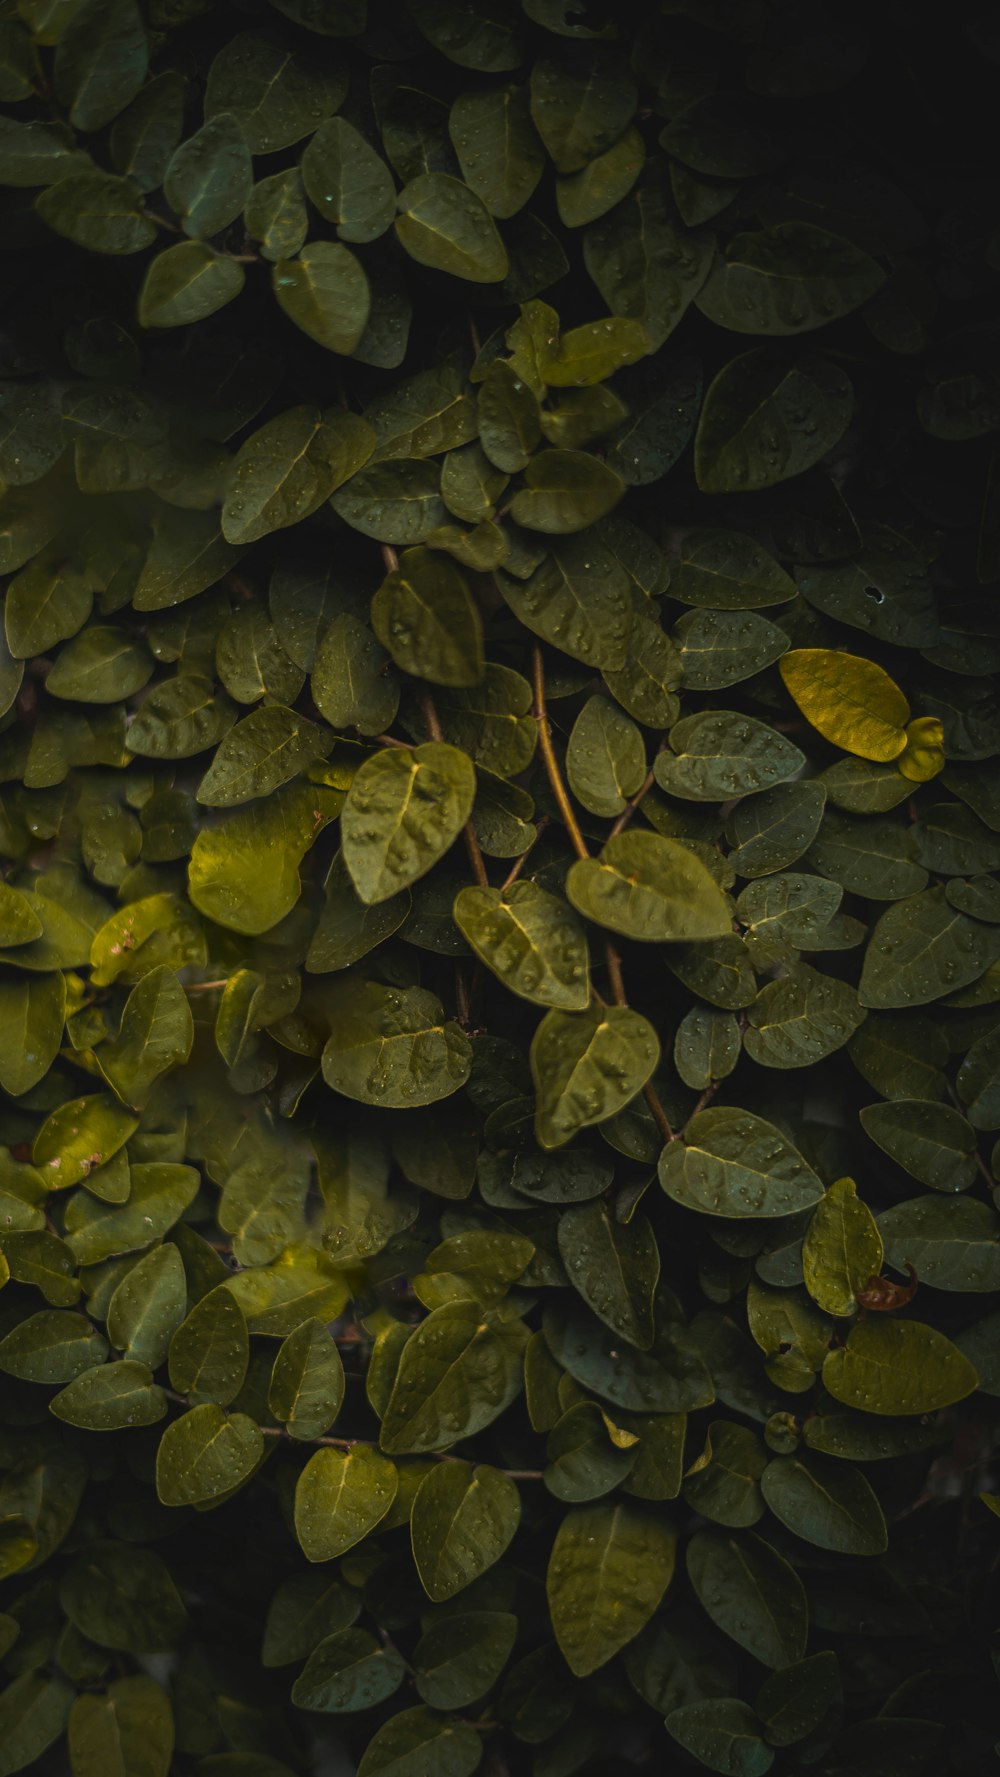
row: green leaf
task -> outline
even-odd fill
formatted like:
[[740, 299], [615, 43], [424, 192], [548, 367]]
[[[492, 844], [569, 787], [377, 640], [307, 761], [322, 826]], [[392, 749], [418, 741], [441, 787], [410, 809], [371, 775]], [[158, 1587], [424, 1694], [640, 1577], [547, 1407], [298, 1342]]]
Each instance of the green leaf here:
[[866, 951], [859, 989], [860, 1004], [881, 1009], [925, 1004], [944, 997], [978, 978], [1000, 954], [1000, 932], [967, 917], [949, 905], [942, 888], [932, 888], [895, 902], [876, 922]]
[[560, 175], [576, 172], [612, 145], [632, 121], [636, 105], [636, 88], [624, 68], [607, 56], [584, 59], [578, 64], [552, 58], [537, 61], [532, 69], [530, 86], [532, 118], [548, 153]]
[[419, 1706], [397, 1713], [379, 1727], [367, 1747], [357, 1768], [357, 1777], [433, 1777], [471, 1777], [482, 1759], [482, 1742], [475, 1729], [461, 1719], [441, 1716], [426, 1708]]
[[840, 1680], [836, 1654], [828, 1649], [775, 1672], [764, 1681], [757, 1695], [755, 1707], [764, 1724], [768, 1744], [780, 1747], [805, 1739], [812, 1729], [819, 1726], [840, 1701]]
[[466, 754], [449, 745], [431, 741], [410, 751], [386, 748], [365, 761], [353, 778], [341, 822], [344, 861], [359, 896], [368, 905], [386, 900], [426, 874], [454, 842], [470, 814], [475, 790], [475, 771]]
[[312, 696], [320, 712], [334, 729], [356, 727], [363, 736], [377, 735], [390, 727], [395, 717], [399, 699], [399, 685], [386, 654], [367, 625], [346, 611], [334, 619], [317, 649], [311, 683]]
[[714, 1107], [692, 1116], [681, 1139], [665, 1147], [659, 1162], [660, 1182], [668, 1196], [687, 1207], [706, 1214], [731, 1218], [778, 1217], [810, 1208], [822, 1195], [822, 1184], [797, 1150], [771, 1122], [731, 1107]]
[[190, 325], [215, 313], [239, 295], [245, 284], [244, 267], [231, 259], [217, 254], [202, 241], [187, 241], [166, 249], [151, 261], [139, 296], [138, 317], [140, 325], [146, 328], [167, 328]]
[[169, 1424], [160, 1441], [156, 1458], [156, 1486], [159, 1499], [166, 1506], [202, 1505], [232, 1491], [250, 1477], [264, 1455], [264, 1440], [256, 1423], [244, 1413], [226, 1415], [220, 1406], [205, 1401]]
[[786, 603], [796, 595], [795, 583], [754, 539], [733, 530], [693, 530], [685, 534], [677, 560], [671, 563], [669, 588], [671, 597], [687, 604], [732, 610], [746, 610]]
[[196, 1168], [179, 1163], [156, 1161], [131, 1165], [131, 1188], [127, 1202], [107, 1203], [77, 1192], [70, 1199], [65, 1213], [66, 1239], [79, 1265], [95, 1264], [121, 1253], [138, 1251], [170, 1230], [196, 1196], [200, 1180]]
[[[643, 327], [648, 337], [647, 350], [656, 351], [675, 330], [709, 274], [715, 256], [712, 236], [679, 227], [675, 213], [658, 182], [650, 180], [588, 227], [582, 241], [586, 271], [612, 313]], [[620, 144], [608, 151], [610, 157], [622, 153]], [[558, 181], [557, 194], [569, 181]], [[574, 177], [585, 180], [586, 171]]]
[[49, 1190], [66, 1189], [82, 1180], [116, 1154], [138, 1127], [138, 1117], [105, 1094], [62, 1102], [49, 1116], [38, 1131], [32, 1150], [33, 1165], [44, 1169]]
[[322, 1057], [323, 1076], [330, 1088], [346, 1097], [387, 1109], [403, 1109], [433, 1103], [457, 1091], [469, 1077], [472, 1054], [469, 1042], [457, 1024], [445, 1020], [442, 1004], [428, 991], [417, 987], [397, 989], [351, 979], [331, 988], [326, 1000], [331, 1029]]
[[648, 329], [640, 321], [616, 317], [577, 326], [563, 334], [555, 351], [547, 352], [540, 366], [546, 385], [562, 388], [585, 388], [600, 384], [615, 372], [644, 358], [653, 347]]
[[521, 1502], [515, 1484], [497, 1469], [459, 1460], [434, 1465], [420, 1483], [413, 1505], [410, 1523], [414, 1561], [425, 1592], [436, 1603], [444, 1602], [463, 1590], [501, 1558], [518, 1529]]
[[292, 1700], [298, 1707], [328, 1713], [346, 1713], [376, 1706], [394, 1693], [405, 1678], [406, 1667], [402, 1657], [392, 1645], [384, 1646], [366, 1631], [347, 1628], [328, 1636], [313, 1649], [292, 1690]]
[[342, 855], [338, 853], [332, 863], [326, 880], [324, 905], [306, 957], [305, 966], [309, 972], [319, 973], [346, 968], [374, 950], [398, 929], [410, 912], [410, 898], [406, 890], [374, 907], [367, 907], [359, 898], [350, 880]]
[[430, 550], [421, 548], [405, 551], [399, 565], [390, 572], [372, 599], [371, 620], [376, 636], [401, 670], [440, 685], [465, 688], [479, 684], [484, 675], [482, 619], [467, 582], [457, 568]]
[[68, 1725], [68, 1746], [74, 1777], [102, 1777], [113, 1772], [127, 1773], [129, 1777], [169, 1777], [174, 1745], [174, 1719], [167, 1693], [149, 1677], [138, 1676], [115, 1679], [103, 1695], [78, 1695], [70, 1713]]
[[322, 414], [318, 408], [304, 407], [292, 408], [257, 431], [241, 446], [231, 469], [222, 516], [223, 533], [229, 543], [244, 544], [309, 517], [345, 481], [365, 463], [374, 445], [374, 432], [359, 416], [331, 408]]
[[706, 1090], [709, 1085], [726, 1077], [732, 1072], [739, 1058], [741, 1043], [739, 1025], [731, 1013], [718, 1011], [696, 1004], [687, 1012], [677, 1028], [674, 1044], [674, 1063], [680, 1076], [689, 1087], [700, 1092]]
[[295, 258], [279, 260], [273, 267], [272, 279], [275, 295], [282, 310], [308, 337], [327, 350], [349, 357], [361, 341], [371, 312], [371, 292], [366, 275], [357, 257], [341, 244], [321, 240], [306, 244]]
[[316, 760], [323, 758], [332, 746], [332, 736], [285, 706], [273, 705], [252, 711], [225, 734], [197, 791], [198, 800], [209, 807], [230, 807], [271, 793], [296, 776]]
[[396, 1494], [398, 1479], [395, 1465], [371, 1446], [359, 1444], [346, 1451], [324, 1448], [316, 1451], [301, 1471], [295, 1489], [295, 1533], [307, 1560], [318, 1562], [336, 1558], [362, 1540], [386, 1516]]
[[23, 1381], [62, 1384], [71, 1382], [85, 1370], [103, 1361], [107, 1354], [107, 1344], [102, 1336], [82, 1314], [54, 1309], [40, 1311], [19, 1322], [0, 1341], [0, 1370]]
[[711, 610], [688, 612], [676, 626], [675, 637], [680, 647], [680, 661], [684, 685], [691, 690], [714, 690], [727, 689], [763, 670], [781, 656], [788, 647], [788, 638], [779, 627], [754, 614]]
[[854, 1180], [843, 1177], [832, 1184], [814, 1210], [803, 1241], [802, 1253], [804, 1280], [811, 1297], [825, 1313], [846, 1318], [857, 1311], [857, 1296], [882, 1269], [883, 1247], [878, 1227], [867, 1205], [858, 1199]]
[[938, 1191], [952, 1193], [966, 1189], [974, 1182], [977, 1171], [977, 1138], [971, 1125], [959, 1111], [948, 1105], [901, 1097], [890, 1103], [880, 1103], [865, 1107], [859, 1113], [862, 1126], [872, 1141], [922, 1183]]
[[418, 1642], [413, 1658], [417, 1689], [423, 1701], [437, 1709], [462, 1709], [485, 1695], [495, 1684], [513, 1649], [519, 1622], [511, 1613], [485, 1610], [459, 1612], [432, 1623]]
[[300, 894], [299, 864], [328, 820], [335, 814], [339, 799], [317, 787], [293, 784], [216, 826], [201, 828], [193, 847], [189, 869], [189, 892], [193, 905], [218, 924], [241, 933], [255, 934], [268, 931], [295, 906]]
[[211, 116], [199, 130], [176, 149], [166, 170], [163, 188], [165, 198], [180, 220], [185, 234], [193, 238], [215, 236], [241, 213], [252, 188], [252, 164], [247, 141], [236, 117], [228, 113]]
[[686, 1472], [683, 1491], [684, 1501], [708, 1520], [733, 1528], [745, 1528], [757, 1523], [765, 1511], [759, 1483], [768, 1462], [767, 1454], [758, 1436], [747, 1428], [725, 1420], [717, 1420], [709, 1426], [704, 1452]]
[[344, 1367], [337, 1346], [324, 1325], [317, 1319], [305, 1321], [284, 1340], [275, 1359], [268, 1394], [268, 1407], [291, 1436], [308, 1442], [325, 1434], [334, 1422], [342, 1404], [345, 1388]]
[[808, 1617], [806, 1594], [798, 1575], [767, 1541], [751, 1532], [728, 1537], [716, 1531], [698, 1531], [688, 1545], [687, 1570], [699, 1601], [715, 1625], [763, 1664], [777, 1669], [802, 1658], [805, 1649]]
[[831, 649], [795, 649], [783, 659], [780, 668], [782, 679], [800, 710], [825, 739], [862, 758], [885, 762], [896, 759], [906, 746], [905, 728], [911, 714], [906, 696], [884, 670], [871, 660]]
[[912, 1199], [892, 1206], [879, 1216], [878, 1224], [889, 1264], [901, 1273], [912, 1263], [920, 1282], [939, 1290], [988, 1293], [1000, 1287], [1000, 1222], [990, 1205], [964, 1197], [952, 1203], [937, 1195]]
[[565, 227], [580, 227], [604, 215], [626, 197], [642, 171], [645, 159], [645, 145], [639, 130], [633, 125], [606, 151], [592, 160], [579, 172], [557, 179], [556, 193], [559, 216]]
[[155, 1247], [126, 1272], [112, 1294], [107, 1313], [108, 1338], [128, 1362], [157, 1370], [165, 1360], [171, 1336], [184, 1318], [187, 1310], [187, 1287], [183, 1263], [177, 1247], [173, 1243]]
[[571, 1283], [591, 1309], [608, 1327], [639, 1348], [647, 1351], [654, 1341], [654, 1296], [660, 1272], [660, 1256], [653, 1230], [641, 1211], [624, 1224], [614, 1219], [604, 1199], [567, 1208], [559, 1218], [557, 1233], [559, 1253]]
[[487, 460], [508, 474], [523, 471], [541, 438], [541, 417], [537, 398], [529, 384], [521, 379], [512, 365], [504, 360], [495, 360], [487, 369], [481, 384], [477, 401], [481, 444]]
[[606, 817], [621, 814], [644, 780], [646, 768], [645, 744], [639, 730], [607, 699], [595, 696], [588, 699], [573, 726], [567, 750], [566, 763], [570, 786], [579, 801], [592, 813]]
[[1, 883], [0, 888], [0, 943], [5, 947], [12, 947], [32, 941], [40, 936], [43, 930], [41, 922], [26, 896], [6, 883]]
[[831, 1352], [823, 1364], [822, 1383], [835, 1400], [864, 1412], [891, 1417], [934, 1412], [968, 1396], [977, 1386], [977, 1372], [971, 1363], [943, 1333], [925, 1323], [883, 1317], [863, 1319], [853, 1328], [844, 1347]]
[[241, 1308], [223, 1284], [219, 1285], [199, 1300], [171, 1337], [169, 1348], [169, 1372], [171, 1387], [195, 1405], [206, 1400], [225, 1407], [234, 1400], [243, 1385], [249, 1361], [249, 1345], [246, 1321]]
[[449, 115], [449, 133], [465, 182], [495, 218], [506, 219], [516, 214], [532, 196], [545, 166], [544, 151], [531, 118], [529, 95], [525, 85], [510, 84], [493, 90], [482, 88], [464, 92], [453, 102]]
[[693, 801], [722, 801], [770, 786], [794, 775], [805, 764], [804, 754], [785, 737], [758, 720], [731, 712], [705, 711], [676, 723], [670, 733], [671, 752], [658, 754], [653, 767], [657, 783], [670, 795]]
[[564, 1145], [582, 1128], [605, 1121], [624, 1107], [654, 1074], [661, 1048], [653, 1026], [641, 1015], [627, 1008], [594, 1006], [580, 1012], [548, 1011], [532, 1039], [530, 1058], [536, 1094], [535, 1130], [540, 1146], [550, 1148]]
[[582, 1678], [606, 1664], [613, 1655], [637, 1636], [659, 1605], [674, 1573], [676, 1534], [662, 1518], [620, 1501], [614, 1505], [601, 1503], [572, 1509], [562, 1520], [552, 1550], [547, 1573], [546, 1588], [554, 1633], [567, 1664], [575, 1675]]
[[184, 77], [171, 69], [144, 83], [131, 104], [116, 119], [110, 134], [111, 158], [118, 173], [132, 178], [143, 193], [157, 191], [161, 186], [171, 157], [182, 136], [186, 87]]
[[143, 1363], [129, 1358], [116, 1363], [99, 1365], [85, 1370], [49, 1400], [50, 1411], [63, 1422], [90, 1431], [119, 1431], [133, 1426], [142, 1427], [155, 1423], [166, 1416], [169, 1407], [162, 1389], [154, 1381], [151, 1369]]
[[812, 1065], [848, 1042], [865, 1018], [854, 989], [844, 982], [824, 974], [800, 962], [780, 978], [766, 984], [748, 1012], [749, 1026], [743, 1038], [747, 1054], [761, 1065], [776, 1068], [795, 1068]]
[[889, 1539], [881, 1507], [867, 1480], [857, 1470], [813, 1456], [805, 1460], [790, 1455], [774, 1458], [761, 1476], [761, 1486], [766, 1502], [779, 1521], [805, 1541], [843, 1554], [868, 1557], [884, 1553]]
[[673, 1739], [704, 1766], [727, 1777], [762, 1777], [773, 1765], [774, 1753], [762, 1740], [760, 1719], [748, 1704], [732, 1698], [713, 1698], [709, 1701], [694, 1701], [673, 1710], [666, 1718], [667, 1729]]
[[617, 671], [624, 667], [631, 619], [631, 595], [628, 577], [608, 550], [591, 535], [556, 545], [526, 580], [515, 580], [510, 574], [498, 573], [497, 584], [511, 612], [531, 631], [572, 657], [604, 671]]
[[705, 493], [748, 492], [771, 487], [812, 467], [838, 443], [851, 420], [854, 399], [852, 386], [844, 373], [828, 360], [815, 354], [794, 358], [766, 346], [739, 356], [721, 369], [707, 391], [695, 439], [695, 474], [699, 488]]
[[61, 973], [43, 973], [39, 975], [0, 980], [0, 1086], [15, 1098], [30, 1090], [44, 1077], [58, 1054], [62, 1043], [66, 1003], [65, 979]]
[[255, 183], [244, 208], [244, 221], [248, 235], [260, 243], [262, 257], [272, 262], [294, 258], [304, 245], [308, 234], [309, 219], [300, 172], [297, 167], [291, 167]]
[[570, 909], [558, 898], [529, 880], [520, 880], [506, 890], [466, 886], [456, 897], [453, 913], [454, 921], [476, 954], [506, 987], [532, 1003], [572, 1011], [585, 1009], [590, 997], [588, 948], [585, 934]]
[[238, 122], [251, 154], [271, 153], [288, 147], [316, 129], [342, 103], [348, 83], [338, 68], [317, 57], [298, 54], [266, 34], [247, 30], [231, 38], [216, 55], [209, 70], [205, 90], [205, 115], [210, 121], [220, 113], [228, 113]]
[[727, 903], [705, 865], [683, 842], [636, 829], [610, 838], [597, 860], [581, 859], [572, 865], [567, 876], [567, 895], [577, 911], [600, 925], [630, 938], [648, 942], [668, 942], [710, 939], [732, 931], [732, 921]]
[[733, 237], [722, 260], [718, 260], [697, 298], [698, 309], [711, 321], [733, 331], [762, 335], [791, 335], [814, 329], [853, 311], [877, 291], [886, 277], [874, 259], [855, 244], [807, 223], [795, 221]]
[[124, 1008], [118, 1037], [113, 1043], [102, 1045], [99, 1061], [102, 1073], [125, 1104], [143, 1107], [157, 1081], [166, 1073], [186, 1062], [191, 1053], [194, 1036], [194, 1025], [188, 1001], [174, 971], [165, 965], [150, 970], [131, 992]]
[[525, 485], [515, 496], [511, 506], [511, 515], [515, 522], [533, 530], [559, 535], [583, 530], [605, 516], [617, 503], [624, 491], [624, 482], [599, 459], [583, 451], [548, 449], [531, 458], [525, 468]]
[[0, 1694], [0, 1772], [4, 1776], [30, 1768], [63, 1733], [74, 1698], [74, 1689], [59, 1676], [48, 1676], [36, 1671], [26, 1671], [13, 1679]]
[[396, 193], [392, 176], [384, 161], [356, 129], [339, 116], [323, 123], [312, 137], [301, 161], [302, 180], [307, 194], [320, 215], [336, 226], [339, 239], [355, 243], [368, 243], [384, 233], [396, 214]]
[[117, 981], [136, 983], [151, 969], [163, 963], [179, 968], [192, 964], [197, 967], [207, 961], [203, 927], [182, 898], [168, 894], [152, 894], [130, 902], [99, 925], [90, 944], [91, 981], [94, 986], [107, 986]]
[[508, 255], [487, 207], [474, 190], [460, 180], [442, 172], [425, 172], [410, 180], [398, 195], [395, 229], [402, 246], [418, 263], [477, 284], [503, 281], [509, 270]]
[[147, 70], [149, 51], [145, 28], [139, 7], [130, 0], [87, 0], [73, 11], [58, 39], [54, 61], [54, 89], [59, 104], [68, 110], [71, 125], [88, 133], [102, 129], [122, 111], [142, 85]]
[[141, 211], [141, 190], [132, 180], [96, 171], [73, 175], [46, 189], [38, 197], [35, 207], [44, 220], [55, 232], [85, 249], [104, 254], [129, 254], [149, 246], [156, 237], [156, 225]]
[[461, 1301], [436, 1309], [418, 1327], [404, 1347], [392, 1392], [383, 1418], [381, 1444], [390, 1454], [413, 1454], [444, 1449], [490, 1424], [516, 1397], [522, 1385], [522, 1353], [528, 1335], [520, 1322], [483, 1319], [477, 1303]]

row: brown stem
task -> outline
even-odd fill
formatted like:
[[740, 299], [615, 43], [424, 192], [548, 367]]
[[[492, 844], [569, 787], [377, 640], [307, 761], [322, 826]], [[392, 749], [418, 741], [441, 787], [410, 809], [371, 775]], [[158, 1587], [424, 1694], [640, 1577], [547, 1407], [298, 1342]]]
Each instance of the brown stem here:
[[538, 726], [539, 746], [550, 785], [559, 807], [572, 843], [579, 859], [588, 859], [589, 852], [562, 777], [552, 743], [545, 693], [544, 664], [541, 648], [536, 645], [533, 650], [534, 715]]
[[628, 824], [642, 801], [655, 782], [653, 769], [650, 767], [642, 785], [628, 803], [625, 809], [615, 822], [610, 831], [609, 838], [617, 836]]
[[678, 1133], [673, 1130], [664, 1108], [651, 1083], [647, 1082], [643, 1089], [643, 1095], [651, 1113], [666, 1143], [671, 1143], [679, 1138]]
[[394, 572], [398, 567], [398, 555], [396, 550], [391, 546], [387, 544], [382, 544], [382, 554], [383, 560], [387, 573]]
[[183, 229], [176, 223], [146, 208], [143, 212], [144, 217], [165, 230], [180, 235], [184, 233]]
[[620, 955], [610, 940], [605, 939], [605, 958], [614, 1004], [620, 1007], [627, 1007], [628, 1003], [622, 972]]
[[536, 827], [534, 836], [524, 851], [516, 860], [511, 870], [501, 886], [501, 893], [507, 890], [519, 877], [531, 853], [537, 844], [543, 833], [550, 823], [550, 817], [542, 815], [539, 820]]
[[[465, 823], [463, 834], [465, 844], [473, 874], [477, 885], [485, 888], [490, 886], [487, 870], [475, 831], [470, 820]], [[444, 736], [432, 695], [428, 692], [422, 692], [419, 699], [427, 730], [431, 740], [438, 743], [443, 742]]]
[[379, 744], [390, 747], [400, 748], [406, 750], [413, 750], [413, 743], [397, 738], [386, 733], [382, 733], [375, 736], [374, 738]]

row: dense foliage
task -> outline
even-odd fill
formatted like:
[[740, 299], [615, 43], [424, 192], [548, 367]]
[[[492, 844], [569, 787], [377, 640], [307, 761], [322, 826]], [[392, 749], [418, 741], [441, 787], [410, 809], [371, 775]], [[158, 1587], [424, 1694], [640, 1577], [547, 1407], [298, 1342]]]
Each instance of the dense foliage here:
[[992, 1761], [1000, 1224], [994, 1201], [1000, 1109], [1000, 558], [998, 246], [994, 189], [974, 174], [995, 101], [996, 24], [950, 7], [919, 32], [913, 11], [760, 0], [340, 0], [2, 0], [0, 20], [3, 331], [0, 340], [0, 851], [0, 1769], [90, 1777], [466, 1777], [693, 1770], [851, 1777], [977, 1777]]

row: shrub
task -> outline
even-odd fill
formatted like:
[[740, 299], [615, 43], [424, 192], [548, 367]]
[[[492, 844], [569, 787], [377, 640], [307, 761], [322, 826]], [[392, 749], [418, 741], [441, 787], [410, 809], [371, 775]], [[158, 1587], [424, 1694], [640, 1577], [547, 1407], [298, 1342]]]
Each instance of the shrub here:
[[0, 1775], [268, 1777], [358, 1769], [359, 1777], [556, 1777], [642, 1768], [872, 1777], [984, 1771], [996, 1712], [989, 1653], [1000, 1272], [992, 1132], [1000, 1128], [1000, 723], [997, 250], [992, 189], [975, 184], [979, 119], [991, 116], [996, 30], [753, 0], [574, 0], [147, 0], [20, 0], [0, 17], [6, 324], [2, 338], [0, 800], [0, 1415]]

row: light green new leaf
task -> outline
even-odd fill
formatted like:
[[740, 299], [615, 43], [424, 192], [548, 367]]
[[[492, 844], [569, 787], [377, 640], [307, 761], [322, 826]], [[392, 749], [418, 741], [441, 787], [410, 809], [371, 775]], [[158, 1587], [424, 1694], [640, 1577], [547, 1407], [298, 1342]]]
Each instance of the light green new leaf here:
[[500, 1559], [518, 1529], [521, 1509], [517, 1486], [497, 1468], [458, 1461], [435, 1464], [420, 1483], [413, 1505], [410, 1522], [413, 1556], [425, 1592], [437, 1604], [460, 1592]]
[[713, 1107], [695, 1115], [687, 1125], [683, 1139], [666, 1146], [659, 1160], [659, 1180], [667, 1195], [685, 1206], [706, 1214], [731, 1218], [775, 1217], [792, 1214], [813, 1206], [823, 1194], [821, 1182], [793, 1145], [770, 1122], [737, 1108]]
[[209, 918], [228, 929], [247, 934], [266, 932], [295, 907], [300, 895], [299, 865], [325, 824], [337, 814], [340, 795], [319, 786], [292, 784], [217, 825], [202, 827], [194, 844], [189, 867], [189, 891], [192, 903]]
[[364, 762], [352, 780], [341, 822], [344, 861], [359, 896], [368, 905], [386, 900], [427, 873], [452, 845], [470, 815], [475, 792], [475, 771], [468, 755], [449, 745], [432, 741], [409, 751], [387, 747]]
[[519, 880], [507, 890], [466, 886], [457, 895], [452, 913], [456, 924], [477, 955], [507, 988], [533, 1003], [573, 1011], [586, 1009], [590, 997], [588, 948], [585, 933], [569, 908], [559, 898], [529, 880]]
[[597, 860], [581, 859], [572, 865], [567, 876], [567, 895], [577, 911], [596, 923], [630, 938], [648, 942], [675, 942], [712, 939], [732, 932], [732, 919], [728, 903], [703, 862], [682, 842], [637, 829], [610, 838]]
[[43, 1170], [48, 1190], [63, 1190], [75, 1185], [112, 1158], [133, 1134], [138, 1124], [137, 1116], [104, 1094], [66, 1101], [50, 1113], [36, 1135], [32, 1151], [32, 1164]]
[[883, 1245], [877, 1224], [866, 1204], [858, 1198], [853, 1178], [841, 1178], [832, 1184], [814, 1210], [803, 1241], [802, 1255], [804, 1280], [811, 1297], [825, 1313], [846, 1318], [857, 1311], [857, 1294], [881, 1272]]
[[328, 1561], [343, 1554], [370, 1533], [389, 1511], [398, 1487], [398, 1475], [394, 1464], [373, 1447], [359, 1444], [346, 1451], [324, 1448], [317, 1450], [302, 1469], [295, 1490], [295, 1532], [306, 1558], [312, 1562]]
[[663, 1518], [624, 1502], [612, 1504], [599, 1503], [570, 1510], [563, 1519], [555, 1537], [546, 1578], [546, 1589], [554, 1634], [568, 1666], [577, 1677], [587, 1677], [639, 1634], [660, 1603], [674, 1574], [676, 1534]]
[[594, 1005], [581, 1012], [548, 1011], [538, 1027], [531, 1043], [530, 1060], [536, 1095], [535, 1130], [540, 1146], [547, 1149], [564, 1145], [581, 1129], [606, 1120], [622, 1109], [650, 1079], [659, 1061], [660, 1047], [654, 1026], [640, 1014], [626, 1007], [602, 1007]]

